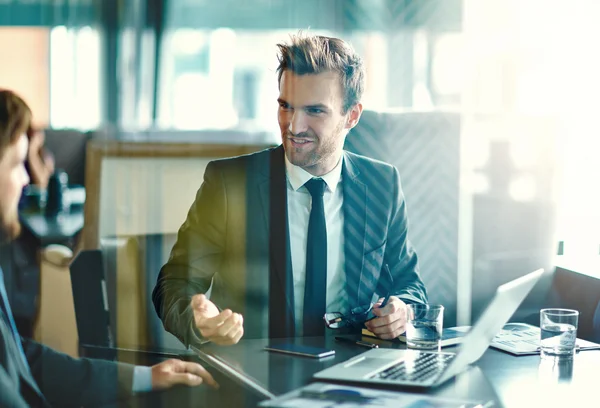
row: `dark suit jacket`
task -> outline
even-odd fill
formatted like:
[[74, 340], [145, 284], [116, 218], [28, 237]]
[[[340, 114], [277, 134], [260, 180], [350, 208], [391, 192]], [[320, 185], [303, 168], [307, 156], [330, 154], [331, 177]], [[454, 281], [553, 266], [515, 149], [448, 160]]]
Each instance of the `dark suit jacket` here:
[[4, 319], [0, 319], [0, 407], [47, 407], [52, 406], [65, 407], [97, 406], [113, 402], [132, 393], [133, 366], [106, 361], [83, 359], [75, 359], [46, 347], [31, 340], [23, 339], [23, 346], [30, 369], [30, 373], [22, 360], [11, 330]]
[[[181, 227], [169, 260], [162, 268], [152, 296], [155, 308], [166, 329], [188, 344], [196, 338], [192, 323], [190, 300], [194, 294], [210, 292], [210, 298], [219, 308], [229, 308], [244, 315], [245, 338], [285, 337], [293, 333], [294, 305], [287, 214], [287, 195], [283, 146], [249, 155], [214, 161], [207, 166], [203, 183], [184, 223]], [[344, 223], [344, 244], [347, 298], [350, 308], [367, 305], [377, 296], [384, 296], [388, 290], [410, 304], [426, 302], [426, 290], [419, 276], [417, 257], [407, 237], [407, 213], [397, 168], [387, 164], [344, 151], [342, 176]], [[393, 284], [380, 278], [383, 264], [388, 264], [393, 276]]]

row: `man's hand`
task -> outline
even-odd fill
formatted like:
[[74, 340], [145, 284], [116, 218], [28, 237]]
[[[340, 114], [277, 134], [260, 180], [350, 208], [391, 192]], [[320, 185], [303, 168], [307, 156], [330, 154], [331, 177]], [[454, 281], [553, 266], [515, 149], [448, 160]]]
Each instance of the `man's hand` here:
[[197, 386], [204, 383], [216, 389], [220, 387], [211, 375], [200, 365], [196, 363], [183, 361], [175, 359], [171, 359], [151, 367], [152, 373], [152, 390], [166, 389], [179, 384], [190, 386]]
[[377, 304], [373, 306], [373, 312], [377, 317], [366, 322], [365, 325], [368, 329], [382, 339], [393, 339], [398, 337], [406, 331], [407, 315], [407, 308], [405, 303], [395, 296], [391, 296], [386, 306], [381, 309], [381, 305], [384, 299], [380, 299]]
[[218, 308], [203, 294], [199, 294], [192, 297], [191, 304], [194, 315], [194, 322], [203, 337], [212, 342], [219, 345], [230, 345], [238, 343], [244, 333], [242, 315], [235, 313], [228, 309], [226, 309], [219, 313]]
[[29, 151], [35, 154], [39, 154], [39, 153], [45, 142], [45, 133], [39, 129], [35, 129], [31, 128], [28, 133], [29, 141]]

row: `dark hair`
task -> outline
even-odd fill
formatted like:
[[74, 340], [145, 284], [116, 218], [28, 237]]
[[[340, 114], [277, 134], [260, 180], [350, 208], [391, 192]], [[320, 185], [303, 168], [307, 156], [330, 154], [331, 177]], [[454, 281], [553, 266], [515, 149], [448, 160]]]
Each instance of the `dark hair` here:
[[16, 142], [21, 135], [25, 134], [29, 130], [32, 114], [31, 110], [24, 100], [12, 91], [0, 89], [0, 159], [4, 154], [6, 148]]
[[339, 73], [342, 87], [344, 100], [342, 113], [344, 114], [360, 101], [364, 90], [365, 74], [364, 66], [361, 58], [349, 44], [338, 38], [319, 36], [310, 36], [301, 33], [291, 36], [290, 44], [277, 44], [279, 51], [278, 60], [280, 64], [277, 68], [279, 84], [284, 70], [291, 70], [295, 75], [316, 74], [331, 71]]

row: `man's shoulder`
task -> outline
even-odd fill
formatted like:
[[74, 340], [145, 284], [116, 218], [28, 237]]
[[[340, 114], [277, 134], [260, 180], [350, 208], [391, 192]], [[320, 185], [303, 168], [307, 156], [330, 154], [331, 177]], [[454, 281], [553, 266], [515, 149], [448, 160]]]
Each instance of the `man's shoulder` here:
[[374, 171], [377, 175], [387, 174], [392, 175], [395, 170], [395, 166], [385, 162], [365, 156], [353, 153], [348, 151], [344, 151], [346, 160], [348, 161], [348, 167], [352, 168], [355, 172], [368, 176], [372, 175]]
[[232, 157], [213, 160], [208, 165], [205, 172], [205, 180], [208, 178], [214, 179], [216, 177], [221, 178], [226, 183], [232, 186], [237, 185], [243, 186], [247, 184], [261, 181], [269, 177], [272, 163], [280, 163], [283, 167], [283, 150], [282, 146], [278, 146], [269, 148], [253, 153]]
[[241, 168], [246, 168], [249, 166], [268, 162], [272, 156], [272, 155], [280, 146], [268, 148], [252, 153], [231, 157], [216, 159], [210, 162], [211, 165], [223, 170]]

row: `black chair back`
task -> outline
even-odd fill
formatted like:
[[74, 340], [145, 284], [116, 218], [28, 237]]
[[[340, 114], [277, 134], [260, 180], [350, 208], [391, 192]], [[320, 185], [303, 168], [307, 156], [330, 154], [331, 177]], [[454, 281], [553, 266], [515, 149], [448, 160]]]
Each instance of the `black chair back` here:
[[106, 282], [104, 274], [103, 258], [100, 250], [87, 250], [79, 253], [70, 265], [70, 272], [73, 297], [80, 347], [85, 344], [112, 348], [113, 344], [110, 327], [110, 320]]

